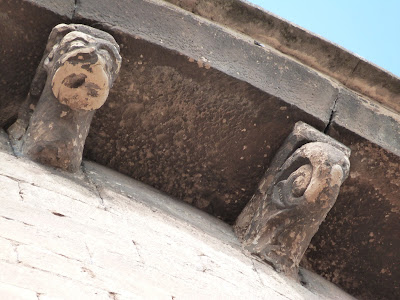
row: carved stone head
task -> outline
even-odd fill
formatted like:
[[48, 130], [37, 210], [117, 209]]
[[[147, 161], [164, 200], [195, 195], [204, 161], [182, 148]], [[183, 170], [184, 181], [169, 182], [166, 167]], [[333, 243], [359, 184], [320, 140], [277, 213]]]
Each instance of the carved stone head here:
[[53, 29], [49, 39], [48, 49], [49, 53], [43, 62], [43, 66], [46, 70], [51, 81], [51, 88], [54, 95], [61, 103], [66, 105], [73, 109], [88, 110], [92, 110], [100, 108], [106, 100], [110, 89], [119, 71], [121, 62], [118, 45], [112, 40], [108, 39], [104, 39], [106, 33], [100, 32], [95, 29], [80, 25], [70, 25], [60, 24]]
[[266, 174], [268, 183], [265, 194], [259, 194], [261, 198], [243, 238], [245, 248], [271, 264], [276, 268], [295, 278], [300, 261], [312, 238], [329, 211], [335, 203], [340, 187], [349, 174], [350, 163], [346, 154], [339, 149], [327, 143], [321, 142], [311, 142], [300, 147], [283, 162], [278, 170], [274, 170]]
[[84, 146], [94, 112], [103, 105], [116, 78], [121, 66], [121, 57], [119, 53], [119, 46], [110, 34], [88, 26], [77, 24], [61, 24], [54, 27], [49, 37], [43, 57], [33, 80], [24, 109], [20, 114], [19, 118], [9, 131], [10, 135], [21, 145], [22, 153], [34, 160], [42, 163], [74, 172], [78, 170], [80, 166]]

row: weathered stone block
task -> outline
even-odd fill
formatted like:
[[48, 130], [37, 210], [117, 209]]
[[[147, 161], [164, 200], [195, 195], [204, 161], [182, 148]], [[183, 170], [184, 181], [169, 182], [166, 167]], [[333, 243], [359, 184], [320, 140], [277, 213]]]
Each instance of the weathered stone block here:
[[396, 299], [400, 297], [399, 277], [400, 273], [400, 206], [399, 198], [400, 184], [400, 137], [400, 118], [397, 114], [374, 103], [348, 90], [344, 90], [340, 92], [332, 122], [327, 132], [331, 136], [351, 148], [352, 154], [350, 158], [351, 170], [349, 177], [343, 185], [335, 205], [313, 239], [307, 252], [305, 264], [334, 283], [339, 285], [360, 299]]
[[95, 110], [101, 107], [106, 100], [110, 89], [119, 71], [121, 59], [119, 52], [119, 47], [110, 35], [99, 30], [83, 25], [72, 25], [62, 24], [55, 26], [50, 35], [44, 55], [35, 75], [27, 98], [20, 111], [18, 119], [8, 130], [16, 149], [21, 145], [23, 154], [38, 162], [71, 171], [77, 171], [80, 166], [84, 145]]
[[302, 120], [321, 130], [327, 126], [337, 92], [336, 86], [332, 82], [305, 66], [281, 54], [268, 46], [262, 47], [255, 45], [254, 41], [166, 3], [151, 1], [121, 1], [111, 7], [104, 1], [85, 1], [77, 3], [76, 18], [87, 24], [94, 24], [112, 33], [121, 46], [121, 54], [124, 58], [119, 77], [110, 93], [107, 104], [95, 114], [85, 148], [85, 157], [94, 160], [187, 202], [232, 224], [249, 200], [272, 157], [297, 121]]
[[53, 27], [60, 23], [70, 21], [74, 10], [74, 0], [58, 0], [54, 1], [42, 0], [1, 0], [0, 5], [0, 67], [1, 71], [0, 80], [0, 127], [8, 127], [15, 121], [20, 107], [25, 99], [46, 45], [47, 38]]
[[299, 122], [276, 155], [263, 178], [257, 191], [238, 218], [235, 225], [235, 231], [242, 240], [245, 248], [265, 261], [271, 264], [278, 270], [297, 278], [299, 264], [311, 240], [329, 211], [335, 203], [340, 187], [348, 175], [350, 167], [349, 159], [350, 151], [347, 147], [307, 125]]
[[79, 175], [50, 169], [26, 159], [0, 153], [0, 179], [13, 188], [0, 189], [0, 202], [1, 206], [0, 229], [0, 298], [8, 297], [30, 299], [31, 290], [38, 299], [70, 298], [83, 299], [185, 299], [194, 297], [208, 299], [242, 299], [248, 297], [252, 299], [326, 299], [334, 295], [343, 299], [353, 299], [323, 280], [306, 275], [304, 281], [313, 288], [309, 289], [290, 280], [272, 270], [268, 265], [262, 265], [244, 253], [230, 227], [216, 218], [173, 199], [143, 184], [94, 163], [85, 164], [87, 181]]

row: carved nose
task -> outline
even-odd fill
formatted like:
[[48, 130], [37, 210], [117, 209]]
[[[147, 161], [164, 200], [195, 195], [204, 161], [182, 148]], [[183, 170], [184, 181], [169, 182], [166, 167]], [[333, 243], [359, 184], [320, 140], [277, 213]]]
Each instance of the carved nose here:
[[63, 84], [68, 87], [74, 89], [74, 88], [78, 88], [85, 84], [85, 83], [87, 76], [84, 74], [76, 74], [74, 73], [68, 76], [63, 80]]

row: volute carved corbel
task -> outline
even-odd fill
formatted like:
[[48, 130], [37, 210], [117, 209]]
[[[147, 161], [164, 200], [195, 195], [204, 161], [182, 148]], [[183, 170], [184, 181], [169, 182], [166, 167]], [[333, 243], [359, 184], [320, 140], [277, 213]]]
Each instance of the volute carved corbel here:
[[278, 152], [262, 180], [256, 193], [237, 219], [234, 228], [236, 233], [242, 241], [244, 248], [256, 255], [279, 271], [283, 272], [292, 277], [297, 278], [299, 264], [312, 238], [334, 204], [339, 193], [340, 187], [349, 174], [350, 162], [349, 163], [350, 150], [342, 144], [319, 132], [305, 123], [299, 122]]
[[29, 93], [16, 121], [8, 130], [11, 139], [17, 152], [29, 157], [33, 160], [69, 171], [78, 171], [82, 158], [83, 148], [95, 110], [101, 107], [107, 99], [110, 90], [119, 72], [121, 61], [118, 45], [112, 36], [105, 32], [88, 26], [77, 24], [61, 24], [54, 27], [49, 37], [45, 52], [32, 82]]

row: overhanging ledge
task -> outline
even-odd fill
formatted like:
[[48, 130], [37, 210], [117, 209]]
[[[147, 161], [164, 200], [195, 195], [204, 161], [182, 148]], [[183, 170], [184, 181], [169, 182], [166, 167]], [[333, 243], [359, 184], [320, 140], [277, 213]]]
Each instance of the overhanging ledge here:
[[400, 78], [377, 66], [357, 55], [311, 32], [260, 8], [246, 1], [238, 0], [225, 1], [221, 0], [204, 0], [200, 1], [180, 0], [166, 0], [198, 15], [250, 36], [259, 42], [267, 44], [311, 67], [335, 79], [348, 88], [365, 95], [400, 113]]
[[255, 45], [253, 40], [249, 37], [233, 31], [164, 2], [158, 1], [136, 1], [122, 0], [111, 7], [107, 1], [85, 0], [78, 3], [75, 15], [76, 19], [86, 23], [95, 23], [99, 26], [103, 26], [114, 32], [119, 31], [186, 56], [188, 60], [205, 69], [213, 68], [231, 77], [250, 84], [274, 97], [278, 98], [312, 115], [327, 125], [333, 104], [337, 94], [336, 85], [313, 70], [280, 53], [271, 47]]

